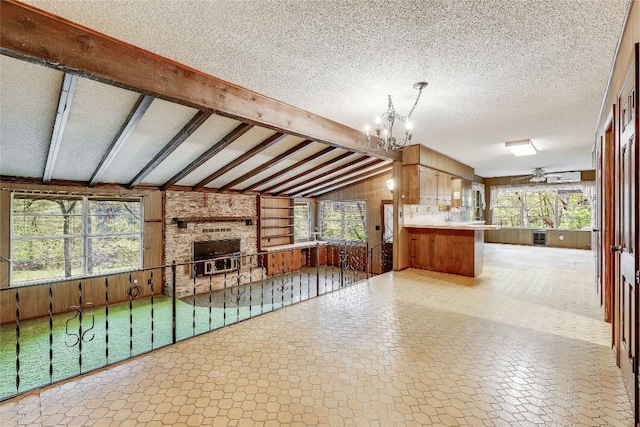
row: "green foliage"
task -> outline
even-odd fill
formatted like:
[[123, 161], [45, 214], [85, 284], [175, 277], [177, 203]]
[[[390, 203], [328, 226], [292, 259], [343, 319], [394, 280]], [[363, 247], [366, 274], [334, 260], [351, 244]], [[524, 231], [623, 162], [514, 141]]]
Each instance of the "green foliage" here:
[[493, 224], [505, 227], [550, 228], [578, 229], [590, 228], [592, 223], [592, 208], [588, 199], [581, 190], [535, 190], [522, 193], [518, 192], [507, 192], [499, 194], [492, 213]]
[[309, 203], [296, 203], [294, 206], [294, 239], [306, 239], [310, 237], [310, 218]]
[[322, 234], [323, 238], [330, 239], [354, 241], [361, 241], [367, 239], [366, 226], [366, 202], [362, 201], [353, 202], [345, 201], [337, 202], [321, 202]]
[[132, 269], [140, 266], [141, 255], [141, 235], [142, 229], [141, 204], [139, 200], [112, 200], [72, 197], [17, 195], [13, 201], [12, 253], [13, 265], [12, 280], [14, 284], [45, 280], [57, 279], [102, 273], [106, 271]]

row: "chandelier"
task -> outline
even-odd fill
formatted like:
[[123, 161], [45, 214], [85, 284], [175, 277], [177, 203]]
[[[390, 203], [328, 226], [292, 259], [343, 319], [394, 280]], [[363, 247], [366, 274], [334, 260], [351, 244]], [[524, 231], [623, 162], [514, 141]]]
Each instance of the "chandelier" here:
[[[376, 118], [376, 136], [372, 141], [369, 124], [365, 126], [365, 139], [371, 150], [380, 151], [400, 150], [404, 149], [411, 140], [412, 136], [412, 125], [410, 119], [419, 101], [422, 91], [428, 84], [427, 82], [417, 82], [412, 86], [419, 91], [415, 101], [408, 115], [404, 116], [397, 113], [395, 109], [390, 95], [388, 95], [388, 109], [381, 116]], [[396, 121], [404, 123], [404, 137], [398, 140], [393, 132]]]

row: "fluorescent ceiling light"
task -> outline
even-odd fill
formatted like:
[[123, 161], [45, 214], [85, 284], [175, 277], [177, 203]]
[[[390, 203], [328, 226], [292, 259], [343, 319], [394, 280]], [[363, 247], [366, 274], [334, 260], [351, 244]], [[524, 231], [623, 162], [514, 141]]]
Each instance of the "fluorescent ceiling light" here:
[[511, 150], [515, 156], [522, 156], [533, 155], [538, 154], [530, 139], [522, 140], [507, 142], [505, 143], [505, 147]]

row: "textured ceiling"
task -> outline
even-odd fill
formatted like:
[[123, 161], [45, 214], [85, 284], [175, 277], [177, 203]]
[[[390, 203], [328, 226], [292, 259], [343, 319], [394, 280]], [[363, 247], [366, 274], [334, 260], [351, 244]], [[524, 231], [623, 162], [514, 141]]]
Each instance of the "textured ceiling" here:
[[[474, 167], [480, 176], [498, 176], [525, 173], [538, 166], [552, 171], [590, 168], [595, 125], [629, 0], [452, 1], [306, 1], [294, 0], [222, 1], [214, 0], [182, 1], [49, 1], [27, 0], [35, 6], [231, 82], [355, 128], [371, 122], [386, 108], [386, 95], [391, 94], [400, 113], [406, 114], [417, 94], [411, 84], [423, 80], [430, 82], [414, 115], [414, 140]], [[514, 158], [504, 147], [504, 141], [531, 138], [540, 153], [535, 157]]]

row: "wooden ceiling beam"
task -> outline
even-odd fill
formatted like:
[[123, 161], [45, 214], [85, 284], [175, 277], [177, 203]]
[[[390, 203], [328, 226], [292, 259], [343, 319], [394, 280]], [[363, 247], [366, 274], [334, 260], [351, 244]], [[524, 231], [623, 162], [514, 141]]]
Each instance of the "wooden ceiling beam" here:
[[180, 181], [205, 163], [218, 153], [235, 141], [251, 129], [253, 125], [242, 123], [235, 128], [186, 167], [171, 178], [160, 187], [163, 191]]
[[[317, 185], [319, 184], [313, 183], [324, 177], [338, 172], [343, 171], [347, 168], [360, 164], [366, 161], [374, 160], [379, 161], [384, 161], [381, 159], [373, 159], [367, 156], [363, 156], [323, 173], [321, 176], [315, 176], [277, 192], [280, 195], [284, 195], [297, 194], [306, 189]], [[336, 177], [329, 178], [328, 181], [341, 177], [343, 175], [339, 175]], [[294, 193], [290, 193], [293, 189], [298, 189]], [[353, 173], [353, 170], [352, 170], [344, 173]], [[366, 167], [367, 165], [361, 166]]]
[[88, 186], [92, 187], [96, 185], [102, 177], [112, 162], [139, 122], [144, 115], [154, 99], [151, 95], [140, 95], [126, 120], [125, 120], [118, 133], [112, 142], [109, 148], [101, 160], [98, 166], [90, 179]]
[[269, 137], [254, 147], [237, 158], [211, 174], [192, 187], [193, 190], [197, 190], [203, 187], [215, 179], [246, 161], [250, 158], [278, 142], [288, 136], [277, 131], [275, 134]]
[[[381, 159], [375, 159], [374, 161], [360, 166], [356, 168], [327, 179], [319, 183], [313, 184], [295, 192], [295, 196], [306, 196], [324, 188], [331, 187], [351, 180], [363, 175], [353, 175], [355, 174], [385, 161]], [[371, 173], [371, 171], [367, 171], [364, 173]], [[381, 169], [379, 168], [375, 170]]]
[[236, 179], [231, 182], [220, 187], [218, 191], [224, 191], [233, 187], [240, 183], [245, 181], [253, 177], [267, 169], [288, 158], [297, 152], [308, 146], [310, 144], [314, 142], [310, 140], [306, 140], [291, 148], [285, 152], [279, 155], [258, 167]]
[[[255, 183], [250, 186], [245, 188], [240, 191], [243, 192], [247, 192], [259, 187], [299, 167], [306, 165], [317, 158], [322, 156], [336, 149], [336, 148], [330, 146], [302, 160]], [[281, 183], [277, 185], [283, 185]]]
[[53, 128], [50, 144], [43, 174], [42, 182], [47, 185], [51, 181], [57, 157], [66, 125], [78, 78], [76, 75], [65, 73], [59, 99], [58, 108]]
[[127, 186], [128, 188], [132, 188], [139, 184], [142, 180], [158, 166], [180, 145], [200, 127], [213, 113], [212, 111], [198, 111], [192, 118], [155, 156], [134, 178]]
[[284, 185], [289, 182], [291, 182], [315, 172], [318, 170], [331, 165], [334, 163], [344, 159], [353, 155], [354, 153], [350, 152], [346, 152], [332, 159], [326, 161], [322, 163], [304, 171], [288, 179], [279, 182], [261, 191], [261, 193], [272, 193], [275, 189], [280, 187]]
[[401, 160], [402, 153], [398, 151], [387, 152], [370, 150], [363, 137], [363, 132], [241, 87], [132, 45], [105, 35], [29, 5], [13, 0], [3, 0], [0, 4], [0, 53], [131, 90], [202, 110], [213, 110], [220, 115], [292, 135], [380, 158]]
[[389, 166], [379, 168], [374, 171], [370, 171], [370, 173], [364, 173], [360, 175], [358, 179], [354, 180], [347, 180], [343, 181], [343, 185], [333, 186], [327, 187], [327, 189], [320, 192], [311, 194], [312, 197], [318, 197], [326, 194], [360, 182], [369, 179], [385, 174], [391, 171], [393, 168], [392, 164], [388, 165]]

